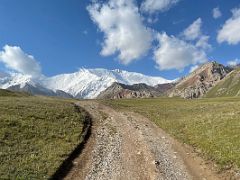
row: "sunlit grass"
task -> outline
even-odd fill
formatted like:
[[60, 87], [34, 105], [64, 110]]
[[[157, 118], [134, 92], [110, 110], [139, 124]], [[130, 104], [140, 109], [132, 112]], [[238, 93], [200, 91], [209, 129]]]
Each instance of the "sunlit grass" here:
[[0, 179], [46, 179], [50, 177], [72, 151], [81, 141], [81, 135], [85, 113], [79, 113], [74, 106], [74, 104], [67, 100], [60, 100], [51, 98], [39, 97], [21, 97], [10, 94], [10, 96], [0, 96]]

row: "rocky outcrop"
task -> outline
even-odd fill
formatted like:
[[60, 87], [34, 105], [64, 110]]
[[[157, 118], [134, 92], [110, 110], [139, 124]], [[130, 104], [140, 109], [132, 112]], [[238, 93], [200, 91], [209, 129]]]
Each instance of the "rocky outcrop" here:
[[210, 98], [217, 97], [231, 97], [240, 96], [240, 67], [236, 69], [235, 69], [230, 73], [215, 86], [209, 90], [205, 96]]
[[225, 77], [232, 69], [228, 67], [226, 67], [214, 61], [215, 62], [211, 62], [204, 64], [189, 75], [179, 80], [175, 87], [168, 91], [168, 96], [170, 97], [174, 97], [176, 96], [188, 99], [197, 98], [201, 97], [205, 94], [213, 87]]
[[108, 88], [104, 91], [99, 94], [98, 99], [121, 99], [140, 98], [150, 98], [162, 96], [168, 90], [173, 87], [173, 84], [164, 84], [158, 85], [154, 87], [143, 84], [126, 85], [119, 83], [115, 82]]

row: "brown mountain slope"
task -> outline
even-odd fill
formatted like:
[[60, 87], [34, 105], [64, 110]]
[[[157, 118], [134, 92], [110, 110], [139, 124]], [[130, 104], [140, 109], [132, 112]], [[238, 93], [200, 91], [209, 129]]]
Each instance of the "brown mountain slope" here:
[[187, 77], [183, 78], [178, 82], [176, 86], [169, 91], [168, 90], [168, 95], [171, 97], [177, 96], [189, 99], [201, 97], [208, 92], [208, 90], [212, 88], [231, 71], [231, 68], [226, 67], [216, 62], [211, 62], [204, 64], [197, 69], [189, 75]]
[[240, 96], [240, 68], [236, 69], [235, 69], [230, 73], [215, 86], [209, 90], [205, 96], [208, 97], [231, 97]]
[[115, 82], [108, 88], [104, 91], [99, 94], [98, 99], [120, 99], [139, 98], [147, 98], [156, 97], [164, 95], [167, 90], [171, 89], [174, 85], [172, 84], [164, 84], [158, 85], [154, 87], [149, 86], [145, 84], [141, 84], [127, 85]]

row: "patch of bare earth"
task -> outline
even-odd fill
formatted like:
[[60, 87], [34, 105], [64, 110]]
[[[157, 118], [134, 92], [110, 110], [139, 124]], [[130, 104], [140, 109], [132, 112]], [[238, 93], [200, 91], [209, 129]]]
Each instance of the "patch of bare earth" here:
[[100, 179], [107, 179], [116, 180], [120, 179], [127, 180], [133, 180], [137, 179], [142, 180], [154, 179], [165, 180], [189, 180], [187, 179], [200, 180], [207, 179], [205, 180], [226, 179], [214, 173], [210, 165], [206, 164], [203, 160], [194, 154], [192, 152], [191, 148], [187, 148], [173, 139], [153, 123], [140, 115], [128, 112], [118, 112], [109, 107], [105, 106], [94, 101], [80, 101], [79, 105], [87, 110], [92, 116], [93, 120], [92, 133], [82, 153], [74, 162], [74, 166], [65, 179]]

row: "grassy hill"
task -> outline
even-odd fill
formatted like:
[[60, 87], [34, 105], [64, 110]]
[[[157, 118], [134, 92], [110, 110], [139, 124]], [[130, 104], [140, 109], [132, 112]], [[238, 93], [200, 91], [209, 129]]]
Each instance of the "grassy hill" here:
[[82, 141], [81, 136], [85, 114], [77, 109], [71, 101], [44, 97], [39, 97], [29, 96], [23, 93], [15, 93], [10, 91], [0, 90], [0, 170], [0, 179], [47, 179], [52, 175], [78, 144]]
[[19, 97], [24, 97], [29, 96], [29, 94], [21, 92], [15, 92], [7, 90], [1, 89], [0, 90], [0, 97], [6, 96]]
[[117, 100], [106, 100], [103, 102], [117, 109], [129, 111], [130, 110], [142, 114], [150, 119], [167, 132], [182, 142], [192, 145], [203, 156], [207, 159], [212, 160], [218, 164], [221, 169], [232, 167], [240, 168], [240, 118], [239, 120], [240, 112], [240, 98], [218, 98], [190, 100], [172, 98], [161, 98], [157, 99]]
[[214, 87], [206, 94], [206, 97], [229, 97], [240, 96], [240, 69], [236, 69], [229, 74]]

